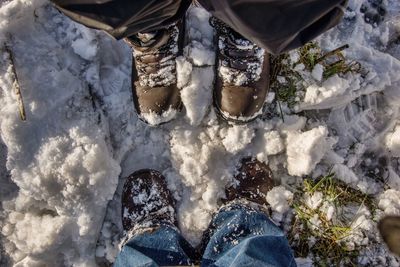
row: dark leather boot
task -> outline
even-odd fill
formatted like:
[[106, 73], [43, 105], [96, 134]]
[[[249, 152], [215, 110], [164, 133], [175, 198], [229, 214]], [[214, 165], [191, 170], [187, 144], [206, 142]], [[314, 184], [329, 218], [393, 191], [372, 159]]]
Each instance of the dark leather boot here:
[[167, 187], [165, 179], [158, 171], [148, 169], [144, 169], [131, 174], [127, 179], [124, 185], [121, 199], [122, 207], [122, 223], [124, 231], [127, 232], [131, 231], [134, 227], [144, 225], [147, 227], [152, 227], [163, 224], [174, 225], [176, 226], [175, 201]]
[[168, 27], [152, 33], [140, 34], [126, 38], [125, 41], [132, 46], [133, 50], [132, 71], [132, 88], [134, 105], [139, 116], [142, 120], [151, 125], [157, 125], [173, 120], [181, 108], [181, 104], [180, 92], [177, 86], [176, 58], [182, 54], [184, 35], [183, 21], [180, 21]]
[[[249, 158], [243, 158], [233, 181], [232, 185], [228, 186], [225, 191], [226, 195], [226, 199], [223, 199], [223, 205], [219, 211], [234, 208], [241, 207], [248, 211], [260, 211], [268, 215], [270, 212], [268, 208], [268, 204], [266, 198], [267, 193], [276, 185], [272, 177], [272, 173], [267, 165], [255, 159]], [[211, 237], [217, 229], [217, 226], [212, 221], [206, 230], [204, 231], [202, 239], [197, 249], [202, 256], [208, 244]]]
[[263, 106], [269, 89], [269, 74], [270, 70], [269, 61], [269, 55], [265, 50], [253, 43], [234, 31], [222, 22], [213, 17], [210, 22], [217, 32], [218, 48], [216, 67], [217, 67], [216, 82], [214, 90], [214, 105], [217, 113], [225, 119], [232, 122], [241, 123], [249, 122], [262, 113]]
[[276, 185], [272, 177], [272, 172], [266, 164], [259, 161], [255, 159], [249, 158], [245, 158], [241, 160], [241, 165], [239, 168], [236, 175], [235, 175], [233, 184], [225, 189], [226, 196], [226, 200], [223, 202], [229, 202], [238, 199], [243, 199], [263, 205], [267, 206], [266, 196], [269, 191]]

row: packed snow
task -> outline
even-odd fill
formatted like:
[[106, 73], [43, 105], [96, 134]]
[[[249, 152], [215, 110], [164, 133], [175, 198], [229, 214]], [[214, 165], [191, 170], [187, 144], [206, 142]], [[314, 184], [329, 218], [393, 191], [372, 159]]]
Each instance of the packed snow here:
[[[400, 85], [400, 28], [400, 3], [396, 0], [383, 0], [388, 10], [384, 20], [375, 25], [366, 22], [360, 9], [365, 0], [351, 0], [342, 23], [316, 40], [324, 50], [328, 51], [349, 43], [345, 58], [359, 62], [366, 71], [323, 79], [323, 67], [317, 64], [311, 72], [306, 71], [304, 65], [298, 64], [293, 68], [306, 76], [304, 98], [298, 101], [295, 114], [283, 103], [281, 116], [272, 92], [267, 98], [268, 105], [260, 119], [244, 125], [231, 125], [221, 120], [215, 113], [212, 106], [215, 56], [214, 32], [209, 23], [209, 14], [201, 8], [192, 6], [187, 15], [187, 41], [183, 56], [177, 60], [177, 78], [185, 108], [172, 122], [153, 128], [140, 121], [134, 111], [131, 96], [131, 49], [122, 41], [117, 41], [103, 33], [77, 24], [60, 13], [44, 0], [0, 1], [0, 41], [11, 48], [26, 112], [26, 121], [21, 121], [9, 57], [2, 48], [0, 60], [0, 197], [1, 204], [0, 227], [1, 231], [0, 264], [20, 266], [96, 266], [96, 257], [113, 262], [117, 254], [122, 232], [120, 205], [119, 201], [125, 176], [141, 168], [153, 168], [163, 173], [178, 204], [177, 211], [180, 229], [190, 243], [197, 244], [224, 195], [224, 188], [232, 179], [241, 158], [251, 156], [268, 163], [278, 185], [266, 197], [271, 206], [273, 220], [285, 230], [291, 227], [286, 215], [293, 213], [291, 202], [304, 177], [316, 178], [331, 171], [349, 186], [373, 195], [378, 204], [378, 214], [375, 219], [363, 208], [357, 209], [351, 236], [345, 241], [349, 244], [373, 244], [361, 253], [359, 264], [364, 265], [399, 266], [399, 260], [389, 253], [377, 236], [376, 221], [385, 214], [400, 214], [400, 131], [399, 127]], [[316, 194], [306, 197], [310, 207], [323, 210], [333, 219], [335, 212]], [[312, 266], [311, 258], [297, 258], [298, 266]], [[299, 60], [299, 54], [293, 51], [290, 55], [291, 63]], [[372, 177], [383, 177], [383, 182]]]

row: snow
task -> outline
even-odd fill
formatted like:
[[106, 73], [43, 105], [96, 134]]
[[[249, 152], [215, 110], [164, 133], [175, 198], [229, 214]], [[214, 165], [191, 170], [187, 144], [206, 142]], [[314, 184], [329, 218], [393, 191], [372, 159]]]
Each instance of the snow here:
[[255, 135], [253, 130], [247, 127], [234, 125], [233, 127], [229, 127], [228, 129], [221, 131], [222, 141], [222, 142], [224, 146], [227, 151], [233, 154], [235, 154], [244, 148], [249, 144], [250, 144]]
[[305, 196], [305, 203], [311, 210], [315, 210], [315, 209], [319, 208], [322, 203], [323, 199], [323, 195], [322, 192], [316, 192], [312, 194], [308, 194], [308, 192]]
[[383, 210], [385, 214], [392, 215], [400, 215], [400, 192], [396, 190], [393, 189], [389, 189], [385, 191], [379, 196], [379, 200], [378, 205], [381, 210]]
[[78, 38], [72, 41], [71, 45], [73, 49], [73, 51], [84, 59], [88, 60], [92, 60], [97, 53], [98, 47], [98, 46], [94, 32], [87, 28], [81, 25], [79, 26], [78, 26], [81, 34], [80, 38]]
[[[304, 101], [307, 104], [320, 104], [330, 98], [344, 94], [350, 86], [349, 82], [345, 79], [339, 77], [336, 75], [331, 77], [323, 83], [321, 87], [317, 85], [310, 85], [306, 90]], [[317, 65], [312, 72], [312, 76], [317, 80], [321, 80], [322, 75], [320, 70], [318, 69]]]
[[311, 172], [320, 161], [323, 157], [327, 151], [331, 149], [333, 144], [334, 144], [330, 138], [328, 138], [328, 130], [323, 125], [302, 133], [300, 132], [288, 132], [287, 139], [287, 153], [288, 171], [290, 175], [299, 176], [310, 174]]
[[[178, 172], [180, 180], [186, 187], [186, 195], [180, 208], [179, 220], [184, 232], [192, 240], [196, 240], [201, 232], [198, 230], [206, 228], [211, 217], [210, 211], [215, 210], [218, 206], [218, 198], [224, 197], [223, 189], [229, 180], [235, 163], [234, 161], [230, 162], [232, 157], [225, 150], [221, 148], [219, 133], [219, 127], [215, 126], [204, 132], [191, 128], [181, 129], [174, 130], [171, 134], [171, 160], [174, 167]], [[196, 214], [195, 219], [192, 214]]]
[[278, 186], [273, 188], [267, 193], [267, 195], [266, 199], [272, 210], [280, 213], [284, 213], [288, 211], [290, 206], [289, 205], [290, 203], [293, 199], [293, 193], [285, 189], [286, 188], [282, 186]]
[[391, 154], [395, 157], [400, 157], [400, 125], [398, 125], [394, 130], [394, 131], [389, 133], [386, 137], [386, 145]]
[[[9, 203], [16, 212], [9, 213], [9, 222], [16, 231], [6, 235], [9, 240], [14, 243], [19, 255], [29, 255], [41, 258], [43, 253], [47, 254], [48, 260], [56, 262], [59, 257], [60, 247], [53, 245], [64, 243], [68, 240], [76, 243], [76, 250], [88, 250], [92, 245], [91, 240], [97, 236], [97, 224], [101, 222], [103, 216], [101, 210], [114, 193], [120, 168], [108, 153], [102, 134], [89, 136], [82, 134], [80, 128], [72, 128], [67, 135], [50, 138], [39, 148], [38, 153], [24, 170], [17, 166], [13, 168], [12, 175], [14, 181], [19, 187], [19, 193], [14, 203]], [[38, 212], [44, 216], [33, 215]], [[28, 213], [19, 213], [24, 210]], [[38, 233], [32, 236], [31, 232]]]
[[179, 58], [177, 62], [178, 82], [178, 87], [181, 88], [181, 96], [186, 112], [186, 118], [189, 123], [194, 126], [198, 126], [209, 111], [212, 100], [212, 87], [214, 83], [214, 72], [215, 58], [214, 45], [210, 40], [213, 36], [213, 29], [209, 24], [209, 14], [206, 12], [196, 12], [187, 19], [188, 37], [191, 41], [184, 49], [185, 57]]
[[281, 153], [285, 148], [284, 141], [281, 137], [278, 131], [269, 131], [271, 132], [267, 132], [264, 134], [264, 138], [266, 141], [266, 146], [265, 144], [267, 156], [268, 155], [275, 155]]
[[[198, 66], [202, 66], [206, 65], [210, 66], [215, 64], [215, 53], [213, 52], [210, 53], [210, 46], [206, 46], [208, 45], [195, 40], [192, 40], [191, 44], [185, 47], [185, 51], [186, 55], [190, 58], [194, 65]], [[210, 27], [209, 31], [212, 31], [211, 25]]]
[[316, 80], [320, 82], [322, 80], [324, 68], [323, 67], [321, 64], [316, 64], [313, 69], [311, 73], [312, 77]]
[[293, 50], [288, 53], [289, 55], [289, 56], [291, 63], [295, 63], [299, 61], [300, 57], [300, 54], [295, 50]]
[[324, 202], [322, 208], [324, 212], [326, 215], [326, 219], [329, 221], [333, 219], [334, 217], [335, 214], [336, 216], [335, 209], [336, 211], [335, 206], [330, 203], [326, 202]]
[[296, 258], [296, 263], [298, 267], [313, 267], [313, 260], [310, 258]]
[[[163, 173], [178, 204], [177, 214], [181, 231], [188, 240], [196, 246], [224, 195], [225, 186], [231, 182], [241, 158], [251, 156], [268, 163], [279, 185], [266, 194], [275, 220], [286, 230], [291, 226], [284, 216], [293, 212], [291, 202], [304, 176], [316, 177], [331, 172], [348, 185], [373, 195], [378, 204], [377, 219], [385, 214], [400, 214], [399, 110], [400, 60], [399, 45], [393, 42], [398, 32], [398, 13], [400, 6], [396, 0], [384, 1], [388, 8], [387, 19], [375, 27], [365, 23], [359, 10], [363, 0], [351, 0], [343, 23], [316, 40], [327, 52], [349, 42], [351, 47], [345, 51], [346, 58], [360, 62], [365, 72], [333, 76], [324, 82], [321, 66], [317, 65], [310, 74], [302, 64], [293, 67], [306, 74], [304, 98], [299, 98], [297, 115], [282, 104], [282, 117], [274, 107], [274, 94], [269, 94], [267, 108], [259, 119], [245, 125], [231, 125], [218, 118], [212, 107], [215, 55], [212, 28], [208, 25], [209, 14], [200, 8], [190, 8], [187, 17], [187, 44], [176, 66], [184, 107], [171, 122], [157, 127], [149, 127], [138, 118], [132, 105], [130, 79], [132, 50], [123, 42], [114, 40], [104, 33], [86, 28], [73, 22], [58, 12], [44, 0], [14, 0], [0, 5], [0, 41], [9, 43], [15, 57], [15, 63], [27, 114], [27, 121], [20, 120], [9, 61], [3, 52], [0, 58], [0, 138], [4, 144], [0, 146], [0, 200], [3, 206], [0, 213], [1, 244], [6, 255], [1, 255], [0, 265], [6, 257], [15, 266], [95, 266], [95, 254], [112, 262], [116, 257], [121, 239], [120, 198], [124, 177], [141, 168], [153, 168]], [[360, 264], [377, 266], [398, 265], [398, 261], [379, 242], [374, 234], [365, 236], [365, 232], [376, 233], [375, 219], [361, 208], [352, 227], [354, 234], [347, 241], [351, 244], [368, 244], [368, 249], [361, 251]], [[310, 206], [319, 207], [334, 221], [333, 207], [320, 200], [316, 192], [310, 199]], [[383, 183], [369, 176], [377, 170], [384, 169]], [[300, 54], [295, 50], [288, 55], [291, 65], [299, 60]], [[296, 259], [300, 266], [311, 266], [310, 256], [304, 259]]]
[[158, 125], [167, 122], [171, 120], [177, 116], [178, 112], [176, 109], [170, 108], [169, 109], [165, 111], [161, 114], [160, 115], [154, 112], [150, 112], [148, 113], [142, 112], [140, 115], [141, 119], [142, 118], [151, 125]]
[[213, 76], [213, 67], [207, 67], [205, 68], [197, 68], [191, 71], [190, 82], [186, 86], [182, 88], [181, 93], [181, 98], [186, 110], [186, 117], [189, 123], [194, 126], [198, 126], [202, 121], [205, 116], [209, 111], [209, 107], [212, 102], [212, 91], [210, 88], [212, 87], [213, 81], [209, 76]]
[[[13, 91], [11, 90], [10, 69], [3, 56], [1, 67], [1, 85], [2, 89], [1, 106], [2, 119], [0, 125], [1, 136], [8, 149], [7, 166], [13, 180], [20, 189], [15, 199], [3, 202], [3, 207], [7, 214], [5, 235], [8, 241], [5, 245], [6, 252], [10, 254], [13, 261], [17, 262], [28, 256], [37, 260], [57, 264], [85, 264], [91, 262], [95, 239], [104, 216], [104, 207], [112, 197], [118, 182], [120, 166], [114, 159], [106, 140], [105, 128], [97, 123], [102, 114], [93, 109], [88, 91], [88, 85], [82, 76], [88, 68], [81, 62], [80, 55], [75, 54], [72, 47], [64, 53], [56, 53], [65, 45], [84, 36], [78, 31], [83, 27], [74, 27], [70, 24], [65, 28], [68, 33], [57, 42], [53, 36], [58, 32], [47, 31], [37, 22], [33, 22], [33, 17], [28, 15], [35, 6], [30, 5], [14, 14], [20, 19], [10, 22], [9, 28], [21, 22], [31, 25], [13, 32], [12, 48], [16, 58], [15, 62], [26, 106], [27, 122], [20, 121]], [[21, 40], [32, 37], [29, 48]], [[38, 14], [42, 15], [44, 10], [39, 8]]]
[[341, 180], [348, 184], [353, 184], [357, 182], [358, 181], [358, 177], [357, 176], [348, 166], [341, 164], [335, 164], [332, 169], [332, 172], [335, 173], [336, 177]]

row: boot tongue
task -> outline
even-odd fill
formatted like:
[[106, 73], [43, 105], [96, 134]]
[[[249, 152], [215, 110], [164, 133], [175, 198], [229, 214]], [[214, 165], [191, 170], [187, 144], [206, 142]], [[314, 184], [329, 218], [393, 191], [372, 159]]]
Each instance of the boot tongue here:
[[169, 27], [148, 33], [139, 33], [126, 39], [132, 46], [134, 53], [135, 66], [137, 71], [138, 81], [139, 85], [143, 87], [166, 87], [176, 83], [176, 64], [175, 60], [178, 53], [178, 42], [179, 30], [178, 25], [174, 24]]
[[136, 52], [145, 52], [148, 50], [153, 50], [158, 48], [164, 45], [168, 42], [169, 36], [170, 38], [169, 33], [167, 29], [162, 29], [164, 30], [160, 30], [147, 33], [138, 33], [138, 34], [127, 37], [126, 40], [133, 48]]
[[155, 36], [157, 35], [157, 31], [152, 31], [154, 32], [144, 33], [139, 33], [137, 34], [137, 38], [144, 44], [151, 42], [154, 42], [155, 40]]

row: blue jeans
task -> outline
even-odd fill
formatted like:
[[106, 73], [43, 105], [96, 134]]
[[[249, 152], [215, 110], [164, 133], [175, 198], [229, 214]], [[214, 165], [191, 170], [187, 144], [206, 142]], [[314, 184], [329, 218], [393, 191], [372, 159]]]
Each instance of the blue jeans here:
[[[294, 267], [296, 264], [287, 240], [282, 230], [269, 220], [265, 214], [246, 205], [233, 204], [221, 208], [218, 214], [214, 217], [206, 234], [208, 240], [202, 252], [201, 266], [271, 266]], [[173, 266], [190, 265], [196, 262], [195, 251], [173, 226], [163, 225], [153, 231], [135, 235], [125, 244], [114, 263], [114, 267], [139, 266]]]

